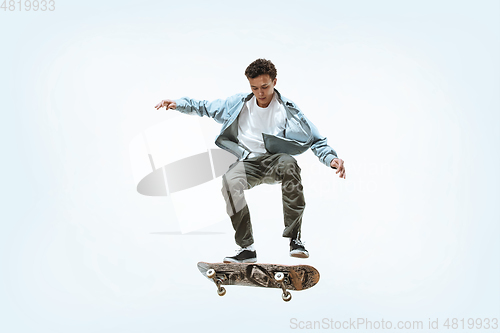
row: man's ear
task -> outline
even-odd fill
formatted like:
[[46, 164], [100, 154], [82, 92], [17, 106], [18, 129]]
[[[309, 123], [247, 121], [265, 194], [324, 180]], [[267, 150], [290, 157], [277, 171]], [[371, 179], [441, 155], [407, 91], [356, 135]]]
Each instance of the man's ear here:
[[274, 78], [273, 83], [274, 87], [275, 86], [277, 82], [277, 78]]

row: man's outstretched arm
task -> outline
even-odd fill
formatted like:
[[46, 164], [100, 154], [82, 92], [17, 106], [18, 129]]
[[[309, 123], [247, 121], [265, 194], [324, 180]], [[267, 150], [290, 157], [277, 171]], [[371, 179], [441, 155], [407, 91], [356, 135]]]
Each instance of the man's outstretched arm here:
[[226, 108], [227, 100], [218, 99], [213, 101], [202, 100], [198, 100], [186, 97], [174, 100], [170, 99], [164, 99], [154, 107], [158, 110], [162, 107], [166, 107], [167, 110], [176, 110], [182, 113], [193, 115], [197, 115], [201, 117], [205, 116], [207, 117], [214, 118], [217, 122], [222, 122]]
[[202, 117], [204, 116], [212, 118], [221, 124], [223, 122], [226, 116], [227, 105], [227, 101], [219, 99], [213, 101], [199, 100], [193, 99], [186, 97], [184, 97], [176, 100], [164, 99], [154, 107], [158, 110], [162, 107], [166, 107], [167, 110], [175, 110], [187, 114], [192, 115], [196, 115]]
[[217, 122], [222, 123], [229, 117], [229, 113], [232, 108], [242, 103], [241, 101], [244, 95], [235, 95], [225, 99], [218, 99], [213, 101], [199, 100], [186, 97], [174, 100], [170, 99], [165, 99], [163, 100], [155, 106], [157, 110], [165, 106], [167, 110], [169, 109], [176, 110], [182, 113], [193, 115], [197, 115], [201, 117], [206, 116], [212, 118]]

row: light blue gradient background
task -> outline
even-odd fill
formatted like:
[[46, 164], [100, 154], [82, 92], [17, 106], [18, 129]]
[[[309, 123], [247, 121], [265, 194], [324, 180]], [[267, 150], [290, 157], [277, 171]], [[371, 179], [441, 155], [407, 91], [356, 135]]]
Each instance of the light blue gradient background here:
[[[500, 115], [500, 10], [498, 1], [117, 1], [56, 1], [55, 12], [0, 12], [1, 49], [0, 56], [2, 195], [0, 246], [0, 331], [5, 332], [142, 332], [217, 331], [218, 324], [245, 332], [279, 331], [288, 331], [290, 318], [305, 320], [364, 318], [371, 320], [419, 320], [455, 318], [500, 317], [499, 181]], [[196, 261], [219, 261], [234, 250], [232, 230], [228, 219], [204, 231], [208, 234], [176, 235], [178, 228], [167, 199], [138, 195], [130, 166], [129, 143], [140, 131], [178, 115], [152, 108], [162, 99], [186, 96], [201, 99], [223, 98], [249, 89], [243, 71], [257, 57], [269, 58], [278, 66], [278, 90], [296, 102], [346, 162], [347, 180], [341, 180], [308, 152], [298, 158], [302, 168], [307, 204], [303, 233], [312, 257], [306, 261], [321, 271], [320, 283], [310, 291], [294, 292], [291, 303], [283, 303], [278, 290], [229, 287], [226, 297], [218, 297], [214, 287], [196, 270]], [[302, 263], [287, 256], [287, 241], [281, 238], [282, 223], [279, 186], [263, 186], [248, 192], [260, 262]], [[207, 120], [206, 125], [216, 134], [218, 126]]]

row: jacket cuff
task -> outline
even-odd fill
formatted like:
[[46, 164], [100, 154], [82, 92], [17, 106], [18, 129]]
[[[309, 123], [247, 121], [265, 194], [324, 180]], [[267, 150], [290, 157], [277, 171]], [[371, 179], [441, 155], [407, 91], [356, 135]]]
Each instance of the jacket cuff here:
[[186, 103], [184, 99], [176, 99], [174, 100], [176, 104], [176, 110], [178, 109], [182, 109], [181, 110], [185, 108], [186, 107]]

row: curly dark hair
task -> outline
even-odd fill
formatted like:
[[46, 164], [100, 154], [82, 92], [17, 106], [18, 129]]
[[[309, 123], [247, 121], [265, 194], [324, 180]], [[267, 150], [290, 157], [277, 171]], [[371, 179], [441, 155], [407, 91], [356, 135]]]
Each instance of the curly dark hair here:
[[252, 79], [258, 77], [258, 76], [267, 74], [270, 76], [271, 80], [275, 79], [277, 75], [277, 71], [274, 65], [270, 60], [262, 59], [257, 59], [248, 66], [245, 71], [245, 74], [247, 78]]

